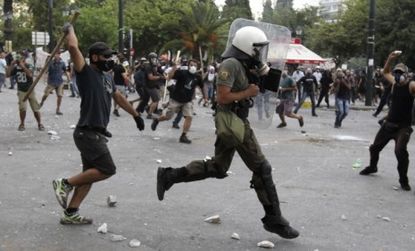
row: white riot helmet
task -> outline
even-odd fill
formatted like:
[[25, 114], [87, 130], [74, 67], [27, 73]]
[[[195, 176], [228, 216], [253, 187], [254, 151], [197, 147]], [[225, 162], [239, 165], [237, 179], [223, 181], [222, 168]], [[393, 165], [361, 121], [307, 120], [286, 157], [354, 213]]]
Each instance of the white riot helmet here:
[[248, 55], [252, 57], [256, 57], [257, 51], [261, 51], [263, 47], [267, 46], [269, 43], [265, 34], [262, 30], [256, 27], [252, 26], [246, 26], [236, 31], [235, 36], [233, 39], [232, 44], [234, 46]]
[[240, 60], [249, 60], [255, 62], [255, 66], [257, 71], [260, 75], [264, 75], [268, 73], [269, 69], [268, 65], [266, 63], [269, 42], [264, 32], [260, 29], [256, 27], [252, 26], [246, 26], [237, 30], [232, 40], [232, 44], [222, 55], [223, 58], [234, 57]]

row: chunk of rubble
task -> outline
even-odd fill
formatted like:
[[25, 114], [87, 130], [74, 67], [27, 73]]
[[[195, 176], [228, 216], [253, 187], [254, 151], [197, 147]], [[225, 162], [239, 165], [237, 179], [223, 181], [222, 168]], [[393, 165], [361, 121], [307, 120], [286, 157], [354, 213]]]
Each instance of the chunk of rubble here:
[[342, 220], [344, 221], [348, 220], [347, 219], [346, 215], [342, 214], [341, 217]]
[[218, 215], [215, 215], [211, 216], [205, 219], [204, 221], [208, 223], [216, 224], [220, 224], [221, 222], [220, 216]]
[[48, 135], [58, 135], [58, 133], [56, 131], [50, 130], [48, 131]]
[[399, 187], [395, 186], [392, 186], [393, 190], [399, 190]]
[[106, 234], [108, 232], [108, 228], [107, 223], [103, 223], [97, 230], [98, 233]]
[[9, 151], [8, 154], [8, 156], [12, 156], [13, 154], [13, 152]]
[[129, 246], [133, 248], [135, 247], [139, 247], [141, 244], [141, 242], [140, 241], [136, 239], [132, 239], [129, 243]]
[[121, 235], [112, 234], [110, 238], [111, 241], [116, 242], [122, 241], [127, 239], [127, 238]]
[[162, 160], [161, 159], [157, 159], [156, 161], [158, 164], [162, 163]]
[[115, 195], [109, 195], [107, 198], [107, 205], [110, 207], [115, 207], [117, 202], [117, 199]]
[[51, 135], [50, 139], [53, 140], [59, 140], [60, 138], [60, 136], [55, 135]]
[[231, 238], [236, 240], [240, 240], [240, 238], [239, 234], [235, 233], [234, 232], [231, 236]]
[[258, 243], [257, 244], [258, 247], [265, 248], [273, 248], [275, 247], [274, 243], [271, 242], [267, 240], [263, 240], [265, 241], [262, 241]]
[[76, 127], [76, 125], [72, 124], [74, 125], [70, 125], [70, 129], [75, 129]]
[[382, 217], [382, 220], [389, 222], [392, 220], [388, 217]]

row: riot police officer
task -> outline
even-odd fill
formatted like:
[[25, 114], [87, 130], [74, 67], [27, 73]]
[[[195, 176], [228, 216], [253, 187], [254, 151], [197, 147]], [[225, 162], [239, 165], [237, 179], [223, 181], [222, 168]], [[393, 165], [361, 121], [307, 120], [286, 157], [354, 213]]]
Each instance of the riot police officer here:
[[264, 228], [268, 231], [275, 233], [284, 238], [291, 239], [299, 236], [299, 232], [290, 226], [288, 221], [281, 214], [278, 196], [271, 173], [272, 169], [270, 164], [264, 156], [247, 119], [249, 107], [247, 100], [257, 95], [260, 87], [249, 82], [249, 74], [253, 69], [260, 76], [267, 75], [270, 70], [268, 66], [262, 59], [269, 43], [265, 34], [261, 29], [251, 26], [246, 26], [236, 31], [232, 44], [222, 55], [224, 60], [219, 67], [217, 85], [217, 101], [216, 126], [218, 130], [218, 123], [217, 118], [223, 113], [230, 111], [236, 113], [243, 122], [244, 132], [242, 141], [235, 144], [229, 144], [236, 141], [231, 137], [224, 138], [217, 135], [215, 146], [215, 156], [208, 160], [201, 160], [193, 161], [181, 168], [159, 168], [157, 175], [157, 192], [159, 200], [163, 200], [165, 192], [171, 188], [175, 183], [188, 182], [210, 178], [216, 178], [221, 179], [226, 177], [234, 155], [236, 151], [247, 166], [253, 173], [251, 183], [265, 211], [265, 216], [262, 220]]

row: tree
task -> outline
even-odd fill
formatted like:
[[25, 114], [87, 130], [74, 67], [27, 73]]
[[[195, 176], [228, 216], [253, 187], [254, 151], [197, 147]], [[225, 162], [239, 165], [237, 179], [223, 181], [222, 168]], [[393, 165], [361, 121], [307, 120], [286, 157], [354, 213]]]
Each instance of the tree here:
[[272, 7], [272, 1], [270, 0], [266, 0], [263, 6], [262, 18], [262, 22], [268, 22], [268, 23], [272, 22], [273, 18], [273, 13], [274, 11]]
[[219, 45], [219, 38], [220, 34], [218, 32], [221, 26], [228, 22], [228, 20], [219, 18], [220, 14], [215, 5], [209, 3], [195, 2], [189, 11], [181, 11], [182, 18], [178, 24], [166, 26], [173, 36], [173, 34], [178, 34], [179, 38], [173, 40], [164, 45], [166, 49], [171, 48], [180, 49], [188, 52], [194, 58], [198, 58], [201, 62], [203, 59], [200, 54], [200, 51], [205, 51], [207, 50], [210, 55], [214, 55]]
[[253, 19], [251, 9], [249, 4], [249, 0], [226, 0], [223, 9], [222, 14], [222, 18], [225, 18], [232, 21], [237, 18]]
[[12, 27], [13, 9], [13, 0], [4, 0], [3, 7], [4, 25], [4, 30], [3, 28], [4, 36], [5, 40], [12, 40], [12, 34], [13, 30]]

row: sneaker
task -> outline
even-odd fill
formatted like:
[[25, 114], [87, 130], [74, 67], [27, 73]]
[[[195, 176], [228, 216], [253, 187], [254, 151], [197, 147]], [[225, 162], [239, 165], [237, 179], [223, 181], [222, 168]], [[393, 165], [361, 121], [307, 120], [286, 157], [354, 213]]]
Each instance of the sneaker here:
[[378, 115], [376, 112], [371, 115], [376, 118]]
[[366, 168], [362, 170], [359, 174], [362, 175], [368, 175], [374, 173], [378, 172], [377, 171], [377, 167], [371, 168], [373, 167], [367, 166]]
[[288, 125], [284, 122], [280, 123], [277, 127], [278, 128], [282, 128], [287, 126]]
[[155, 131], [159, 122], [159, 120], [157, 119], [153, 119], [153, 121], [151, 125], [151, 129], [154, 131]]
[[63, 115], [63, 113], [59, 111], [58, 112], [57, 110], [56, 115]]
[[93, 220], [82, 216], [78, 213], [71, 214], [71, 215], [64, 212], [64, 213], [60, 220], [60, 224], [65, 225], [83, 225], [92, 224], [93, 222]]
[[304, 126], [304, 120], [302, 116], [301, 115], [298, 121], [301, 128], [302, 127]]
[[315, 113], [313, 113], [312, 115], [313, 117], [317, 117], [319, 116]]
[[180, 143], [183, 143], [190, 144], [191, 142], [192, 141], [188, 139], [186, 135], [182, 135], [179, 140]]
[[19, 124], [18, 131], [25, 131], [25, 126], [21, 124], [20, 126]]
[[179, 129], [180, 129], [180, 126], [178, 124], [174, 124], [173, 123], [172, 128]]
[[120, 117], [120, 115], [117, 109], [114, 109], [113, 114], [118, 117]]
[[38, 124], [38, 130], [40, 131], [44, 131], [45, 129], [44, 125], [42, 124]]
[[67, 205], [68, 196], [71, 191], [72, 191], [73, 187], [71, 186], [66, 185], [63, 183], [63, 179], [57, 179], [52, 182], [55, 193], [56, 198], [58, 201], [58, 202], [62, 207], [62, 208], [66, 209]]

